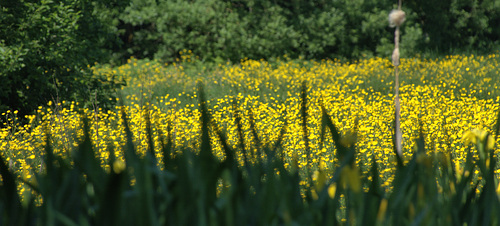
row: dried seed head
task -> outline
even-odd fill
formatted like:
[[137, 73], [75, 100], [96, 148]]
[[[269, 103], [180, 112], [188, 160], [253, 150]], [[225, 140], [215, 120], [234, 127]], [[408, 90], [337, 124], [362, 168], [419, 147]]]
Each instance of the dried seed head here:
[[398, 9], [394, 9], [390, 12], [389, 17], [389, 23], [390, 27], [394, 27], [399, 26], [405, 21], [405, 16], [406, 16], [404, 11]]
[[399, 48], [395, 48], [392, 55], [392, 62], [394, 66], [399, 66], [400, 64], [400, 57]]

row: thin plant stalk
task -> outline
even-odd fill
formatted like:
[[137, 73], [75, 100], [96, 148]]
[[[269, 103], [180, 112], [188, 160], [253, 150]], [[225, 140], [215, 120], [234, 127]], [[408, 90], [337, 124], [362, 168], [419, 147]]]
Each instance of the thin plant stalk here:
[[395, 149], [397, 154], [401, 159], [402, 155], [402, 133], [400, 124], [400, 111], [399, 88], [399, 75], [400, 55], [399, 50], [400, 28], [401, 24], [405, 21], [405, 13], [401, 9], [401, 0], [399, 0], [398, 9], [392, 11], [389, 15], [389, 22], [391, 27], [395, 27], [395, 47], [392, 56], [392, 62], [394, 66], [395, 74], [395, 89], [394, 87], [395, 97], [394, 101], [395, 109], [395, 128], [394, 141]]

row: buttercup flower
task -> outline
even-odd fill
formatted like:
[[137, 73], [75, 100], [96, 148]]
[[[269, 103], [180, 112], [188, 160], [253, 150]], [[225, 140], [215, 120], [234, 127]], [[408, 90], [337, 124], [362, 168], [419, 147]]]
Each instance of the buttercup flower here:
[[463, 143], [466, 145], [468, 145], [472, 143], [475, 144], [477, 141], [476, 135], [473, 132], [469, 130], [470, 131], [467, 131], [463, 134], [462, 139]]
[[465, 132], [462, 138], [462, 142], [463, 141], [465, 145], [474, 144], [478, 142], [482, 142], [486, 140], [486, 149], [491, 151], [494, 147], [495, 143], [495, 138], [492, 136], [488, 136], [488, 132], [485, 130], [475, 128], [477, 129], [470, 130]]

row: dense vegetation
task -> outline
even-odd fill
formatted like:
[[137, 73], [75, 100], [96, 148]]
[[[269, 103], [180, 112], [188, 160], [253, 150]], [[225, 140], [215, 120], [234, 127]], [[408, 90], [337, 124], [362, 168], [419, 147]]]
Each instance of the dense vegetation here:
[[[106, 111], [97, 107], [83, 110], [78, 102], [51, 103], [28, 117], [31, 123], [24, 126], [18, 123], [15, 111], [2, 115], [9, 121], [0, 132], [1, 146], [6, 164], [17, 180], [15, 191], [24, 205], [19, 211], [32, 217], [39, 216], [44, 220], [80, 223], [112, 220], [140, 224], [151, 221], [166, 224], [216, 222], [242, 222], [265, 224], [293, 222], [301, 224], [319, 224], [326, 222], [361, 224], [366, 220], [398, 225], [424, 221], [435, 225], [494, 221], [498, 193], [498, 154], [495, 124], [498, 116], [499, 58], [496, 53], [486, 56], [450, 56], [440, 60], [424, 60], [413, 58], [402, 60], [400, 90], [404, 155], [400, 158], [403, 166], [399, 169], [391, 138], [394, 114], [392, 68], [388, 60], [379, 58], [361, 60], [354, 64], [331, 61], [278, 60], [274, 62], [247, 60], [238, 65], [222, 65], [207, 75], [193, 57], [188, 55], [175, 64], [167, 65], [155, 61], [130, 59], [129, 63], [119, 67], [93, 67], [94, 73], [123, 79], [130, 85], [122, 89], [124, 106]], [[211, 115], [208, 132], [203, 132], [202, 107]], [[197, 85], [199, 80], [204, 82], [205, 105], [199, 105], [201, 93]], [[47, 164], [51, 155], [56, 157], [55, 170], [50, 173]], [[49, 189], [59, 182], [67, 193]], [[206, 133], [210, 136], [209, 152], [202, 139]], [[351, 154], [350, 169], [342, 161]], [[125, 171], [113, 171], [114, 165], [126, 167]], [[69, 197], [76, 207], [67, 209]], [[108, 207], [111, 197], [118, 207]], [[349, 147], [348, 155], [338, 145]], [[114, 177], [119, 177], [121, 186], [115, 184]], [[126, 122], [121, 118], [122, 110], [127, 116]], [[108, 196], [109, 193], [122, 192], [117, 196]], [[305, 80], [308, 88], [302, 88]], [[472, 211], [482, 208], [486, 211]]]
[[[16, 188], [15, 176], [10, 171], [0, 155], [0, 171], [3, 181], [0, 191], [1, 197], [2, 223], [8, 225], [135, 225], [139, 224], [162, 225], [195, 224], [199, 225], [242, 224], [269, 225], [364, 225], [368, 224], [391, 225], [423, 224], [430, 225], [454, 225], [471, 224], [496, 225], [500, 220], [496, 213], [500, 210], [499, 187], [495, 171], [498, 159], [493, 150], [495, 135], [490, 135], [486, 131], [476, 130], [466, 136], [466, 141], [476, 146], [476, 153], [469, 148], [463, 163], [455, 164], [449, 152], [440, 153], [427, 151], [423, 133], [417, 138], [414, 153], [409, 161], [405, 161], [393, 153], [396, 163], [393, 181], [389, 190], [382, 185], [377, 157], [371, 156], [371, 168], [362, 178], [359, 164], [354, 160], [358, 153], [355, 141], [348, 135], [340, 135], [330, 116], [323, 107], [320, 114], [323, 119], [320, 130], [329, 132], [327, 136], [333, 140], [335, 149], [329, 149], [328, 155], [338, 163], [330, 169], [312, 160], [309, 156], [311, 149], [308, 142], [308, 99], [307, 88], [304, 82], [301, 89], [300, 117], [305, 145], [305, 164], [299, 163], [297, 158], [285, 159], [286, 147], [282, 145], [283, 135], [288, 126], [283, 126], [274, 145], [262, 145], [251, 116], [249, 131], [254, 135], [253, 139], [244, 138], [242, 117], [237, 109], [234, 113], [239, 143], [238, 148], [232, 148], [209, 112], [202, 87], [198, 89], [200, 108], [200, 147], [194, 150], [186, 146], [175, 149], [172, 131], [169, 127], [165, 138], [161, 132], [153, 135], [159, 127], [154, 126], [148, 113], [144, 115], [147, 150], [142, 157], [136, 150], [125, 111], [120, 111], [126, 140], [122, 159], [116, 157], [112, 146], [108, 147], [109, 158], [101, 168], [98, 155], [92, 145], [88, 120], [83, 118], [84, 139], [71, 150], [71, 158], [54, 154], [51, 143], [51, 136], [47, 133], [43, 162], [47, 169], [40, 173], [24, 174], [23, 181], [37, 193], [33, 197], [28, 189], [19, 197]], [[214, 154], [214, 141], [221, 146], [225, 158], [219, 161]], [[159, 149], [155, 149], [153, 141], [159, 137], [161, 145]], [[286, 169], [286, 163], [291, 161], [290, 169]], [[368, 160], [362, 160], [360, 164], [368, 164]], [[156, 157], [158, 152], [162, 155], [161, 159]], [[499, 123], [495, 132], [499, 132]]]
[[90, 105], [90, 101], [98, 102], [102, 106], [114, 107], [114, 101], [108, 98], [114, 97], [116, 89], [120, 87], [120, 81], [114, 80], [105, 80], [100, 77], [92, 76], [87, 67], [95, 62], [105, 62], [109, 60], [111, 52], [106, 50], [106, 46], [116, 44], [114, 35], [109, 26], [97, 16], [96, 8], [105, 6], [104, 2], [67, 0], [61, 1], [28, 1], [6, 0], [0, 2], [0, 77], [2, 81], [0, 85], [0, 111], [17, 110], [21, 116], [33, 113], [33, 110], [49, 101], [75, 100]]
[[499, 225], [500, 198], [498, 140], [500, 114], [499, 31], [491, 28], [500, 20], [500, 5], [494, 1], [467, 1], [414, 2], [405, 4], [406, 22], [401, 27], [405, 14], [402, 10], [391, 12], [396, 40], [393, 52], [393, 28], [388, 28], [387, 13], [396, 5], [388, 1], [214, 1], [133, 0], [125, 1], [89, 1], [73, 0], [0, 1], [0, 77], [4, 79], [0, 87], [0, 225], [230, 225], [241, 224], [264, 225], [409, 225]]
[[[354, 59], [367, 56], [389, 56], [393, 46], [391, 30], [387, 25], [387, 15], [396, 2], [387, 0], [381, 1], [317, 1], [217, 0], [203, 1], [145, 0], [110, 1], [92, 0], [24, 1], [6, 0], [0, 3], [0, 76], [3, 81], [0, 85], [0, 111], [19, 110], [20, 115], [30, 114], [38, 106], [52, 100], [61, 100], [86, 102], [88, 106], [97, 103], [108, 108], [113, 105], [115, 89], [123, 84], [119, 81], [92, 76], [87, 67], [95, 62], [121, 64], [131, 57], [155, 59], [170, 63], [180, 57], [179, 52], [185, 49], [191, 50], [205, 62], [239, 62], [241, 58], [260, 59], [270, 59], [286, 55], [292, 58], [303, 57], [307, 59]], [[408, 20], [402, 28], [401, 56], [408, 57], [418, 54], [445, 55], [451, 52], [488, 53], [499, 47], [500, 31], [494, 28], [500, 21], [500, 4], [496, 1], [451, 0], [438, 2], [412, 1], [404, 5]]]
[[[387, 22], [387, 15], [396, 5], [397, 1], [387, 0], [369, 0], [311, 1], [301, 0], [289, 1], [243, 0], [178, 1], [170, 0], [155, 1], [141, 0], [132, 0], [130, 4], [118, 18], [122, 21], [125, 34], [125, 49], [121, 51], [126, 58], [130, 56], [155, 58], [170, 62], [178, 57], [177, 53], [183, 49], [189, 49], [205, 60], [231, 61], [236, 62], [243, 57], [254, 59], [279, 57], [285, 54], [293, 58], [302, 56], [308, 59], [358, 58], [364, 56], [389, 56], [393, 46], [393, 37]], [[403, 56], [410, 56], [419, 53], [428, 52], [448, 54], [452, 51], [488, 52], [499, 47], [500, 32], [495, 27], [500, 20], [500, 5], [495, 0], [481, 1], [465, 1], [449, 0], [436, 2], [420, 1], [411, 1], [402, 5], [407, 15], [401, 42]]]

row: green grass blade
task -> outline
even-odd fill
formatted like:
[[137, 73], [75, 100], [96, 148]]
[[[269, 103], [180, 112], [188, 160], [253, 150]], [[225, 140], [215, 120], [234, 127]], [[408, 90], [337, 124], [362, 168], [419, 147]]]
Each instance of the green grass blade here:
[[[278, 136], [277, 140], [276, 140], [271, 152], [272, 152], [273, 155], [276, 155], [277, 151], [279, 148], [283, 149], [282, 146], [283, 139], [286, 133], [287, 129], [287, 124], [285, 123], [280, 130], [280, 132]], [[285, 159], [285, 155], [282, 151], [281, 156], [281, 162], [283, 163], [285, 162], [284, 157]]]
[[[239, 110], [237, 104], [236, 106], [236, 101], [233, 101], [233, 105], [235, 120], [237, 127], [237, 132], [239, 141], [239, 145], [241, 150], [243, 154], [243, 158], [245, 166], [248, 168], [248, 163], [249, 165], [248, 159], [248, 155], [247, 151], [245, 147], [245, 143], [243, 133], [243, 126], [241, 121], [242, 121], [240, 110]], [[222, 146], [225, 148], [223, 149], [227, 151], [225, 152], [230, 152], [230, 150], [226, 150], [226, 146]], [[231, 156], [231, 158], [234, 158], [234, 156]], [[228, 153], [226, 153], [227, 156]]]
[[146, 134], [148, 146], [147, 151], [147, 155], [149, 155], [149, 157], [153, 163], [156, 163], [156, 157], [154, 144], [152, 136], [153, 132], [152, 131], [151, 124], [150, 111], [148, 105], [146, 105], [144, 111], [145, 109], [145, 114], [146, 130]]
[[340, 143], [340, 135], [335, 125], [334, 125], [332, 120], [323, 105], [321, 106], [322, 114], [322, 124], [329, 128], [333, 140], [337, 148], [338, 149], [339, 149]]
[[164, 136], [160, 129], [158, 131], [159, 135], [159, 139], [161, 147], [161, 151], [163, 158], [163, 168], [168, 171], [172, 171], [172, 167], [171, 163], [173, 162], [173, 147], [174, 149], [172, 134], [171, 122], [169, 120], [167, 123], [167, 135], [166, 140], [167, 138], [167, 142], [165, 145], [164, 140]]
[[[311, 153], [310, 149], [310, 145], [307, 122], [308, 124], [307, 104], [307, 89], [306, 82], [304, 81], [302, 82], [301, 91], [301, 115], [302, 123], [303, 137], [305, 144], [305, 149], [306, 157], [307, 167], [309, 170], [310, 164], [310, 157]], [[309, 177], [310, 176], [310, 172], [308, 172]]]
[[22, 208], [15, 181], [15, 177], [10, 171], [3, 158], [0, 153], [0, 173], [2, 180], [0, 183], [0, 196], [3, 201], [0, 203], [0, 207], [6, 208], [1, 210], [1, 215], [0, 223], [3, 225], [16, 225], [21, 222]]
[[124, 154], [127, 167], [128, 166], [135, 168], [138, 163], [139, 157], [136, 152], [132, 137], [133, 137], [130, 128], [124, 106], [122, 106], [121, 109], [121, 117], [125, 132], [126, 138], [126, 143], [124, 149]]
[[209, 133], [210, 129], [210, 117], [206, 103], [205, 93], [201, 81], [198, 84], [198, 90], [200, 106], [201, 118], [201, 143], [199, 156], [201, 160], [201, 169], [206, 172], [213, 172], [214, 167], [216, 163], [215, 157], [213, 156], [210, 141], [210, 137]]
[[260, 161], [262, 157], [261, 149], [262, 147], [262, 143], [260, 138], [257, 132], [257, 128], [255, 124], [255, 120], [252, 109], [249, 112], [249, 118], [250, 130], [254, 138], [255, 144], [255, 145], [257, 148], [256, 156], [254, 157], [256, 158]]
[[500, 109], [498, 109], [498, 112], [496, 120], [495, 129], [494, 127], [495, 135], [495, 140], [497, 139], [500, 134], [499, 135], [500, 131]]
[[91, 140], [89, 123], [87, 118], [83, 117], [82, 121], [83, 125], [84, 135], [84, 139], [82, 143], [78, 145], [77, 149], [73, 153], [73, 157], [75, 166], [83, 173], [87, 174], [89, 182], [93, 184], [99, 193], [103, 192], [104, 186], [103, 182], [105, 173], [100, 165], [100, 161], [96, 157], [95, 151], [92, 145]]

